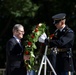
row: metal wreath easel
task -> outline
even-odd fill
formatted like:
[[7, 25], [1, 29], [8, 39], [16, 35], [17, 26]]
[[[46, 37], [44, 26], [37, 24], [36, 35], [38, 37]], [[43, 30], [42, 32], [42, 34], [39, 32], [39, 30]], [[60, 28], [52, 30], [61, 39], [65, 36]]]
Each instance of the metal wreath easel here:
[[46, 68], [47, 63], [47, 61], [54, 74], [55, 75], [57, 75], [52, 65], [47, 57], [46, 53], [47, 54], [48, 45], [46, 45], [45, 50], [45, 52], [42, 58], [42, 59], [38, 73], [38, 75], [40, 75], [41, 71], [41, 70], [44, 64], [44, 75], [46, 75], [46, 70], [47, 66]]

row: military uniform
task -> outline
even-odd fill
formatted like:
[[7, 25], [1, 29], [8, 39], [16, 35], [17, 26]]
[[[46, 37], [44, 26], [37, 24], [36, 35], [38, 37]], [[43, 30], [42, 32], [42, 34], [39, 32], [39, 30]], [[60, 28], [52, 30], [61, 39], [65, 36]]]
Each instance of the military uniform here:
[[[51, 48], [58, 48], [56, 50], [57, 54], [56, 55], [56, 60], [55, 58], [56, 62], [56, 69], [57, 75], [69, 75], [64, 73], [65, 72], [69, 73], [68, 72], [68, 71], [73, 72], [74, 70], [73, 62], [72, 55], [72, 51], [74, 40], [74, 33], [72, 29], [70, 29], [66, 24], [65, 27], [61, 30], [57, 29], [54, 34], [54, 38], [53, 36], [52, 40], [49, 41], [49, 44]], [[62, 20], [66, 18], [64, 17], [67, 16], [63, 13], [59, 14], [58, 14], [52, 17], [54, 20], [54, 24], [58, 23]], [[46, 44], [46, 41], [45, 42]]]
[[[66, 26], [61, 32], [58, 30], [57, 30], [53, 39], [55, 40], [51, 40], [50, 45], [52, 47], [57, 47], [58, 51], [56, 57], [57, 61], [56, 59], [57, 63], [56, 61], [56, 67], [57, 69], [55, 70], [60, 71], [74, 71], [73, 63], [72, 58], [72, 50], [74, 39], [74, 33], [71, 29]], [[59, 52], [59, 50], [60, 50], [60, 51]]]

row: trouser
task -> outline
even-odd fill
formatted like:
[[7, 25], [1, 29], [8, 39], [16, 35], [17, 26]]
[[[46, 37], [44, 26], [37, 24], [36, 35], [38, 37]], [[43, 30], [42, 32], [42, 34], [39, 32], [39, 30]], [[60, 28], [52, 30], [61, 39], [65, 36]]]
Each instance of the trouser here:
[[[56, 74], [58, 75], [73, 75], [73, 72], [69, 72], [71, 71], [67, 72], [60, 72]], [[46, 73], [48, 74], [46, 75], [54, 75], [54, 73], [50, 71]]]
[[[55, 71], [56, 61], [56, 54], [55, 51], [54, 53], [52, 49], [49, 55], [48, 56], [48, 60], [49, 58], [50, 62], [52, 65]], [[51, 69], [49, 65], [47, 65], [47, 71], [51, 71]]]
[[57, 75], [73, 75], [73, 72], [69, 72], [71, 71], [67, 72], [58, 72]]
[[16, 68], [12, 71], [10, 75], [27, 75], [27, 72], [25, 67], [19, 67], [21, 68]]
[[[50, 53], [48, 56], [48, 57], [53, 68], [55, 71], [56, 63], [56, 54], [52, 49]], [[48, 64], [47, 67], [47, 75], [54, 75], [54, 73], [53, 73], [51, 68]]]

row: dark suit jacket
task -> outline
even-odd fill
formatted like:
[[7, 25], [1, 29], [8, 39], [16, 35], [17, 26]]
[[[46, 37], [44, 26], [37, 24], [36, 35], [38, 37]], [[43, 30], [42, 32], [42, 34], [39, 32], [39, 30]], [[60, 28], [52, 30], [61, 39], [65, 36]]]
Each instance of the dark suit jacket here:
[[11, 75], [11, 72], [16, 68], [21, 68], [19, 67], [23, 66], [23, 50], [22, 46], [18, 43], [14, 37], [12, 38], [7, 42], [6, 49], [6, 75]]

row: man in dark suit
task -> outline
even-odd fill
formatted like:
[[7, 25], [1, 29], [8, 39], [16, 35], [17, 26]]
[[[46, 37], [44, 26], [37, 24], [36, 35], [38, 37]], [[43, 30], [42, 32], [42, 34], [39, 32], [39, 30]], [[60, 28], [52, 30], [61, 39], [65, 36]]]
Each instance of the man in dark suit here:
[[53, 51], [57, 53], [56, 54], [55, 56], [57, 57], [54, 58], [55, 62], [54, 63], [56, 64], [52, 65], [56, 67], [55, 68], [57, 75], [73, 75], [74, 69], [72, 55], [72, 50], [74, 42], [74, 31], [65, 24], [66, 18], [65, 20], [66, 14], [64, 13], [60, 13], [58, 14], [57, 14], [52, 17], [54, 21], [54, 25], [55, 25], [57, 29], [56, 30], [54, 33], [54, 37], [53, 35], [52, 39], [48, 40], [48, 39], [45, 40], [45, 44], [49, 44], [47, 43], [49, 42], [50, 47], [54, 49], [55, 47], [55, 51]]
[[24, 33], [24, 27], [20, 24], [16, 24], [13, 28], [13, 37], [7, 42], [6, 49], [6, 75], [26, 75], [26, 71], [27, 72], [25, 65], [24, 67], [24, 59], [29, 60], [29, 56], [23, 56], [23, 51], [24, 53], [22, 45], [21, 46], [21, 42], [20, 42], [23, 37]]

